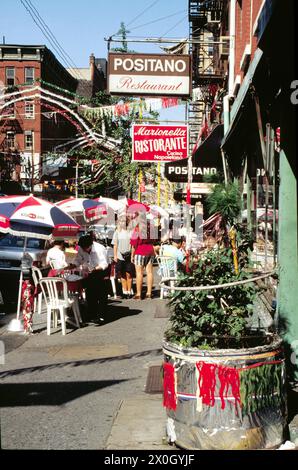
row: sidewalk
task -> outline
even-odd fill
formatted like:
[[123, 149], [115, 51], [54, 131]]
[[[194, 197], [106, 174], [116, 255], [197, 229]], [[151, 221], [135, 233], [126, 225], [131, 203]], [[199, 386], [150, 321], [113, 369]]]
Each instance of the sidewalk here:
[[[0, 377], [2, 385], [1, 438], [3, 449], [77, 449], [136, 450], [165, 450], [177, 452], [177, 448], [166, 443], [166, 412], [162, 405], [162, 393], [145, 393], [145, 386], [150, 366], [161, 366], [163, 358], [161, 348], [162, 336], [167, 324], [167, 318], [156, 318], [156, 312], [165, 313], [165, 301], [154, 300], [114, 302], [114, 320], [101, 326], [95, 325], [71, 331], [64, 337], [58, 332], [48, 337], [45, 330], [45, 315], [35, 315], [35, 334], [29, 337], [7, 332], [6, 324], [14, 315], [0, 320], [0, 340], [5, 342], [7, 356], [5, 365], [0, 366]], [[298, 446], [298, 410], [297, 403], [298, 389], [291, 391], [289, 403], [290, 440]]]
[[6, 349], [6, 363], [0, 366], [0, 377], [2, 385], [1, 440], [3, 449], [117, 449], [174, 450], [166, 441], [166, 412], [162, 405], [162, 394], [145, 394], [145, 386], [150, 366], [162, 365], [162, 338], [168, 318], [156, 318], [156, 312], [164, 309], [166, 303], [157, 298], [152, 300], [134, 301], [112, 301], [112, 320], [102, 325], [95, 324], [76, 330], [68, 330], [64, 338], [59, 330], [47, 337], [45, 328], [46, 314], [36, 315], [34, 321], [34, 334], [30, 336], [8, 332], [6, 323], [15, 315], [2, 316], [0, 322], [0, 340], [4, 341]]

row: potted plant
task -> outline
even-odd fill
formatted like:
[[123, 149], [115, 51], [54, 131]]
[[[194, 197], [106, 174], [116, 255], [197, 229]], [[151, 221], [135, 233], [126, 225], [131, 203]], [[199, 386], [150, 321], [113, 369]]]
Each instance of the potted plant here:
[[163, 347], [165, 356], [164, 367], [164, 405], [167, 409], [168, 418], [167, 425], [169, 440], [184, 448], [191, 449], [248, 449], [273, 448], [283, 442], [286, 429], [285, 373], [281, 339], [273, 332], [263, 332], [253, 327], [252, 320], [256, 299], [261, 289], [251, 280], [252, 275], [248, 268], [248, 257], [242, 255], [239, 259], [237, 250], [241, 240], [236, 243], [235, 230], [230, 228], [227, 224], [221, 227], [221, 241], [216, 248], [205, 253], [195, 262], [190, 273], [180, 275], [175, 286], [175, 292], [171, 294], [169, 304], [171, 311], [170, 326], [166, 332]]

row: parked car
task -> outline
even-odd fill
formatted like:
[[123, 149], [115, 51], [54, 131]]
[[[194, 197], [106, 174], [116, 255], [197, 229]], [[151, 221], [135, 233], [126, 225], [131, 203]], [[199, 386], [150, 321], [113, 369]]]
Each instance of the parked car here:
[[46, 240], [44, 240], [33, 238], [27, 238], [26, 245], [25, 254], [23, 258], [24, 244], [24, 237], [20, 237], [7, 234], [2, 235], [0, 242], [0, 289], [4, 301], [10, 302], [16, 300], [16, 296], [18, 291], [18, 286], [21, 268], [22, 266], [23, 274], [25, 279], [29, 277], [31, 273], [31, 269], [32, 265], [36, 266], [42, 269], [46, 267], [46, 252], [47, 254]]

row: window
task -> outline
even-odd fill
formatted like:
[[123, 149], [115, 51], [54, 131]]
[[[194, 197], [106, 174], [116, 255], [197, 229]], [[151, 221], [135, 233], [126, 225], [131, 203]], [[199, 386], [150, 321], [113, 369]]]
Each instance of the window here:
[[15, 83], [15, 68], [13, 67], [6, 67], [6, 85], [11, 86], [13, 86]]
[[9, 148], [14, 148], [15, 146], [15, 133], [12, 131], [7, 131], [6, 134], [6, 147]]
[[25, 150], [32, 150], [33, 148], [33, 131], [25, 131]]
[[33, 101], [25, 101], [25, 119], [34, 119], [34, 105]]
[[25, 83], [31, 85], [34, 83], [34, 68], [32, 67], [25, 67]]
[[[13, 103], [5, 107], [2, 112], [2, 116], [6, 118], [14, 118], [15, 116], [15, 104]], [[8, 98], [5, 102], [10, 101]]]

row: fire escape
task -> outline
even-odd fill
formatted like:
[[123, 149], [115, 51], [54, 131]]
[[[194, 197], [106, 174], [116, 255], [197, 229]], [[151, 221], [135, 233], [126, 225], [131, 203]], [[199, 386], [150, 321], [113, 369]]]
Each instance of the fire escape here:
[[192, 81], [193, 95], [188, 107], [189, 137], [190, 153], [197, 141], [198, 136], [203, 120], [205, 111], [211, 106], [213, 98], [209, 91], [216, 86], [222, 86], [223, 80], [222, 75], [217, 73], [216, 63], [218, 63], [219, 51], [220, 25], [221, 17], [223, 6], [223, 0], [189, 0], [189, 24], [190, 54], [192, 57]]

